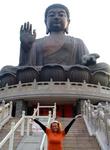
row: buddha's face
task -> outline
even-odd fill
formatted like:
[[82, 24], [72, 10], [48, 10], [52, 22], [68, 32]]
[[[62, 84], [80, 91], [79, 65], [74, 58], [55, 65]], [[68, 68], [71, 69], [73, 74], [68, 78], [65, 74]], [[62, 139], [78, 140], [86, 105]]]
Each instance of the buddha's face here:
[[49, 10], [47, 14], [46, 23], [47, 27], [50, 33], [51, 32], [55, 32], [64, 31], [65, 33], [65, 31], [68, 26], [70, 21], [69, 20], [67, 16], [66, 11], [62, 8], [53, 8]]

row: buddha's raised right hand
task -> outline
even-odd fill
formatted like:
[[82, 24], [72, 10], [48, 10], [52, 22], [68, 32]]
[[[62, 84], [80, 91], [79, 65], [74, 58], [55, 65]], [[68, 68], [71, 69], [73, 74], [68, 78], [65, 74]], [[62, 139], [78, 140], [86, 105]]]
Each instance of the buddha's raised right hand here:
[[36, 36], [36, 31], [34, 30], [32, 30], [32, 23], [31, 25], [28, 21], [27, 23], [24, 23], [24, 25], [21, 25], [20, 32], [20, 40], [22, 45], [28, 47], [32, 46], [32, 44], [35, 40]]

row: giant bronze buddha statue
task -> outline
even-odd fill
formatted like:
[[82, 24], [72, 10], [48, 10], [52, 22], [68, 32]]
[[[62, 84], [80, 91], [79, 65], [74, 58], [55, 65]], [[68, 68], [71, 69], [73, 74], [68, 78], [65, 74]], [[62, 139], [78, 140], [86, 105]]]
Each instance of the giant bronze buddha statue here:
[[108, 64], [104, 63], [97, 63], [97, 58], [99, 58], [99, 55], [95, 53], [94, 54], [90, 54], [87, 48], [82, 40], [68, 35], [68, 29], [70, 22], [70, 15], [69, 11], [67, 7], [61, 4], [53, 4], [48, 7], [45, 12], [45, 16], [46, 32], [47, 36], [42, 37], [44, 38], [36, 39], [36, 34], [35, 30], [32, 29], [32, 25], [28, 22], [21, 26], [20, 35], [20, 43], [21, 41], [20, 53], [19, 66], [14, 68], [8, 67], [3, 68], [2, 71], [3, 73], [5, 69], [5, 73], [1, 76], [1, 82], [2, 82], [4, 74], [9, 73], [13, 70], [18, 82], [20, 80], [23, 82], [27, 82], [32, 81], [35, 77], [37, 81], [47, 81], [51, 79], [51, 78], [56, 81], [64, 81], [68, 78], [73, 82], [82, 82], [85, 80], [86, 82], [98, 84], [99, 81], [102, 85], [108, 86], [109, 80], [110, 67]]

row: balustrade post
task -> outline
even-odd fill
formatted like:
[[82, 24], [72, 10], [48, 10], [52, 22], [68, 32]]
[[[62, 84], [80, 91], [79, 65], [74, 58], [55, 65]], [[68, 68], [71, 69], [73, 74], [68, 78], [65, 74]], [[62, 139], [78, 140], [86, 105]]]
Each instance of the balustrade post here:
[[84, 114], [84, 100], [81, 99], [79, 102], [79, 108], [78, 109], [83, 116]]
[[49, 83], [51, 87], [54, 85], [53, 80], [53, 78], [50, 78], [50, 83]]
[[108, 116], [109, 118], [110, 112], [110, 107], [107, 101], [106, 104], [104, 108], [104, 112], [109, 115]]
[[85, 90], [87, 89], [87, 84], [85, 80], [83, 80], [83, 84], [82, 85]]
[[22, 116], [23, 120], [21, 124], [21, 136], [24, 136], [24, 132], [25, 122], [25, 111], [22, 111]]
[[5, 100], [2, 100], [2, 105], [4, 108], [5, 104]]
[[2, 108], [0, 108], [0, 130], [2, 127], [1, 123], [2, 121]]
[[10, 105], [11, 104], [5, 106], [5, 117], [10, 116], [9, 111]]
[[5, 92], [7, 92], [8, 88], [8, 84], [7, 82], [4, 88]]
[[23, 87], [20, 85], [22, 85], [21, 81], [20, 80], [17, 87], [19, 90]]
[[52, 112], [50, 111], [49, 110], [48, 117], [51, 118]]
[[86, 101], [85, 99], [83, 106], [83, 115], [86, 116]]
[[9, 114], [11, 118], [12, 115], [12, 101], [10, 101], [10, 107]]
[[97, 127], [100, 131], [101, 130], [100, 117], [100, 111], [102, 111], [102, 105], [103, 104], [99, 103], [97, 108], [98, 112], [97, 121]]
[[101, 87], [101, 85], [99, 81], [98, 83], [98, 86], [97, 86], [100, 93]]
[[37, 82], [35, 78], [34, 79], [34, 80], [32, 84], [32, 85], [35, 90], [37, 83]]
[[38, 102], [37, 106], [38, 110], [37, 113], [37, 117], [39, 117], [39, 108], [40, 104]]
[[90, 122], [90, 116], [91, 106], [90, 108], [91, 104], [89, 99], [87, 102], [88, 107], [87, 105], [88, 112], [87, 117], [88, 122]]
[[55, 118], [55, 108], [53, 108], [53, 116], [52, 116], [54, 120]]
[[92, 114], [94, 111], [94, 107], [95, 106], [91, 105], [91, 125], [93, 126], [94, 125], [93, 121], [94, 123], [94, 119], [92, 115]]
[[10, 136], [9, 143], [9, 150], [13, 150], [14, 138], [14, 130], [15, 122], [12, 122], [11, 125], [12, 135]]
[[36, 117], [36, 110], [38, 109], [34, 108], [33, 118], [35, 115]]
[[3, 99], [2, 104], [2, 112], [1, 117], [2, 115], [2, 122], [5, 116], [5, 101]]
[[68, 89], [71, 87], [70, 80], [71, 79], [67, 78], [67, 83], [66, 84]]
[[88, 120], [88, 101], [86, 101], [86, 114]]
[[53, 117], [55, 120], [56, 116], [56, 103], [54, 103], [53, 115], [54, 115]]
[[30, 119], [28, 117], [27, 122], [27, 136], [31, 135], [30, 134]]
[[107, 145], [109, 145], [110, 147], [110, 136], [108, 124], [107, 120], [110, 118], [110, 109], [109, 111], [110, 108], [108, 104], [108, 102], [106, 102], [106, 104], [104, 108], [104, 114], [105, 114], [104, 118], [106, 131], [105, 132], [107, 133], [105, 133], [107, 140]]
[[51, 115], [51, 111], [49, 111], [49, 115], [48, 115], [50, 119]]

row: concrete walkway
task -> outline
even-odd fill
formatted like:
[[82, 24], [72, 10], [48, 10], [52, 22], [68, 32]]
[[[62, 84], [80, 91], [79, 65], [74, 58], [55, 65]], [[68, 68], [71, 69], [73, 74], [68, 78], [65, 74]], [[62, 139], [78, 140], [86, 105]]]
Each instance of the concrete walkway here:
[[40, 148], [40, 144], [43, 136], [43, 132], [39, 133], [37, 134], [39, 135], [36, 135], [24, 136], [17, 148], [16, 150], [39, 150]]

